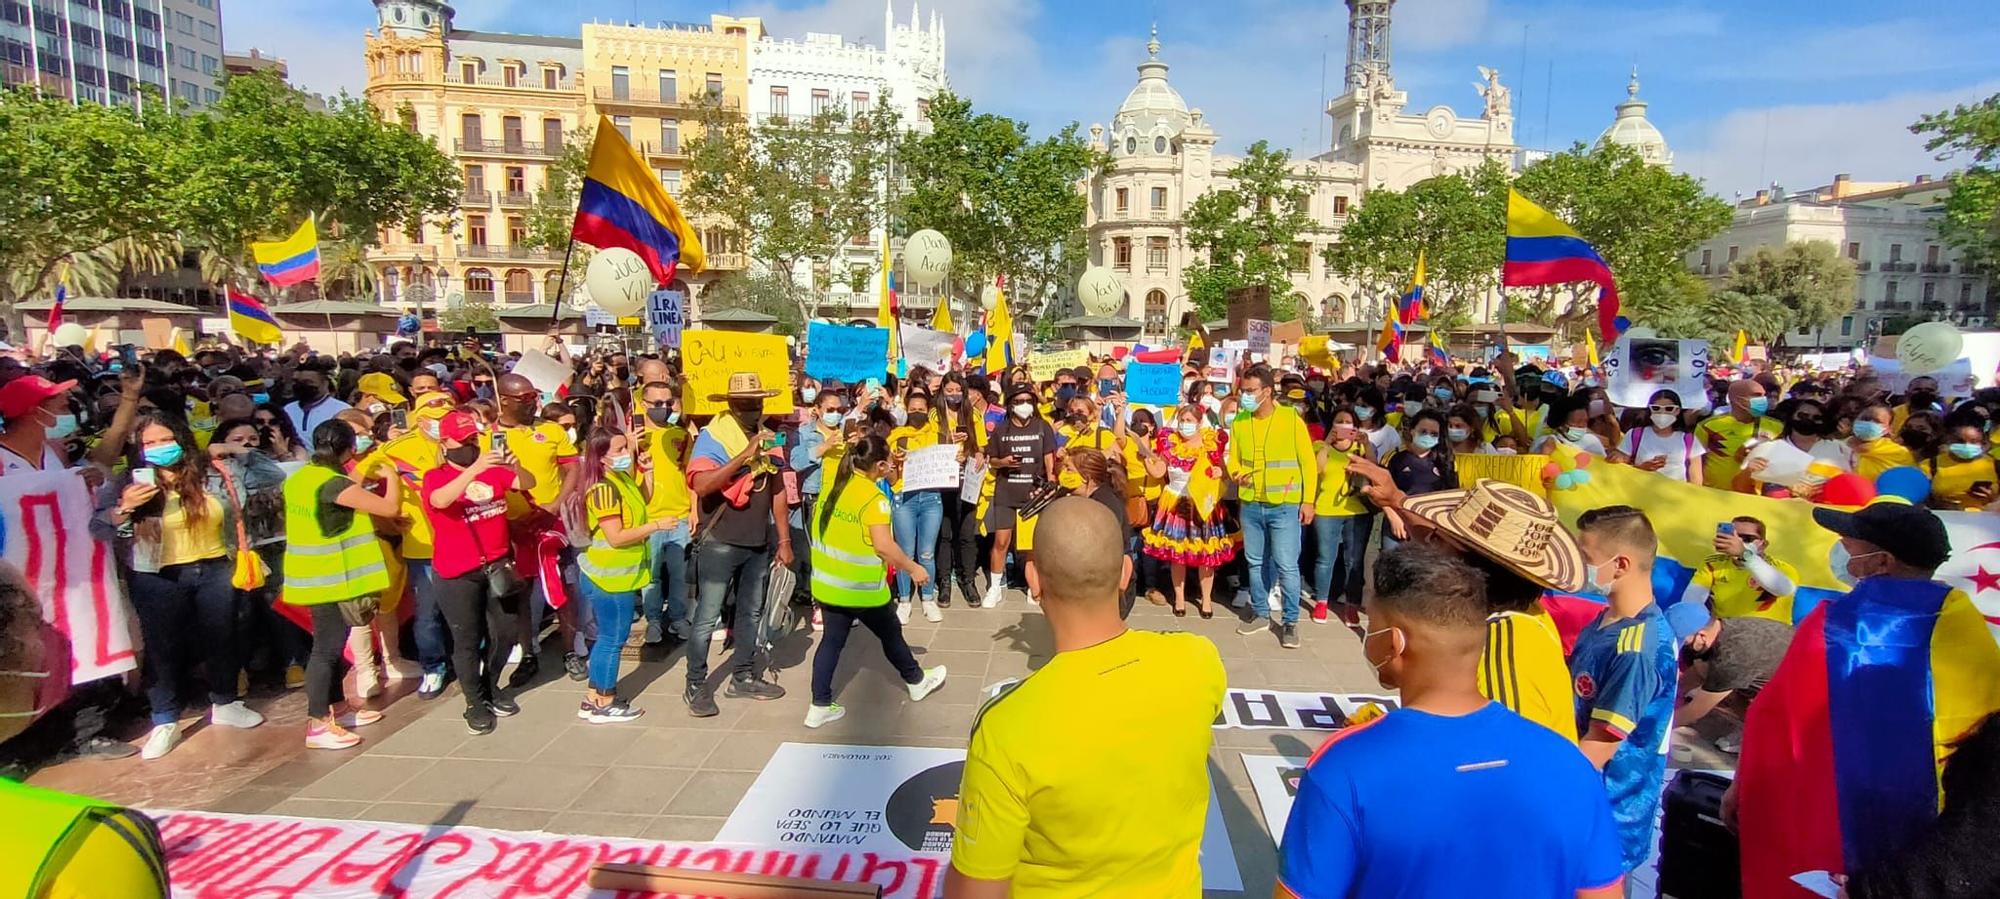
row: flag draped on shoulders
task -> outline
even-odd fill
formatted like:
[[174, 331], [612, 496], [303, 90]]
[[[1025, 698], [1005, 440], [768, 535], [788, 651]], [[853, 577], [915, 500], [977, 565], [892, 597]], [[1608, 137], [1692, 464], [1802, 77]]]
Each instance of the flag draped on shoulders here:
[[630, 250], [644, 259], [658, 284], [670, 284], [678, 266], [697, 273], [706, 267], [705, 253], [696, 232], [650, 166], [645, 163], [610, 119], [600, 116], [572, 230], [572, 237], [601, 250], [616, 247]]
[[320, 263], [316, 230], [313, 220], [309, 216], [292, 235], [280, 241], [268, 242], [253, 242], [251, 247], [254, 260], [266, 281], [276, 288], [314, 280], [318, 277]]
[[1599, 334], [1606, 343], [1614, 342], [1625, 326], [1619, 313], [1620, 299], [1613, 274], [1602, 256], [1571, 227], [1543, 208], [1510, 188], [1507, 211], [1507, 235], [1502, 277], [1503, 286], [1537, 286], [1591, 281], [1600, 287], [1597, 311]]
[[258, 299], [231, 288], [226, 291], [231, 330], [247, 341], [268, 344], [281, 344], [283, 340], [282, 331], [269, 311]]

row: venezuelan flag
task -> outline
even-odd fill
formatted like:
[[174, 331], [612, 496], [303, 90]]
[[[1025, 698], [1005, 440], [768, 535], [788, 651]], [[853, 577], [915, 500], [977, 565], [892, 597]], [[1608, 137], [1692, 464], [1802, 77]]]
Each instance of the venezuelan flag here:
[[1426, 313], [1424, 294], [1427, 281], [1425, 253], [1420, 251], [1414, 275], [1408, 291], [1399, 300], [1397, 315], [1401, 324], [1412, 324], [1423, 318]]
[[696, 233], [650, 167], [643, 161], [608, 118], [600, 117], [571, 235], [601, 250], [613, 247], [629, 249], [644, 259], [658, 284], [670, 283], [678, 265], [698, 273], [705, 267], [705, 254]]
[[289, 238], [274, 242], [253, 242], [251, 247], [254, 260], [268, 283], [275, 287], [282, 287], [317, 279], [320, 265], [317, 234], [313, 220], [309, 216]]
[[282, 332], [275, 320], [263, 304], [255, 298], [232, 289], [227, 289], [227, 298], [229, 317], [232, 330], [246, 341], [275, 345], [282, 344], [283, 338]]
[[1597, 310], [1600, 335], [1607, 344], [1614, 342], [1628, 323], [1619, 314], [1620, 301], [1614, 277], [1608, 265], [1598, 252], [1573, 229], [1546, 210], [1510, 188], [1508, 203], [1506, 248], [1502, 277], [1503, 286], [1536, 286], [1577, 282], [1593, 282], [1600, 288]]

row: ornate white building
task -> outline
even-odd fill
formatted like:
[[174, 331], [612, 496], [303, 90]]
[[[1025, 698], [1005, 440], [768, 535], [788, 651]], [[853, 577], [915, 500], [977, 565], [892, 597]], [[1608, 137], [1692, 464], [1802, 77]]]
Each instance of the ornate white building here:
[[[1292, 162], [1293, 176], [1310, 189], [1307, 211], [1317, 226], [1293, 251], [1295, 296], [1300, 306], [1324, 323], [1376, 322], [1393, 288], [1387, 285], [1360, 286], [1327, 272], [1322, 255], [1367, 191], [1379, 188], [1402, 189], [1427, 178], [1473, 167], [1488, 157], [1512, 164], [1516, 157], [1510, 96], [1497, 71], [1481, 67], [1482, 114], [1468, 119], [1444, 104], [1410, 112], [1408, 95], [1395, 87], [1389, 43], [1392, 0], [1348, 0], [1350, 22], [1344, 90], [1326, 108], [1335, 138], [1326, 153]], [[1126, 285], [1124, 318], [1137, 320], [1141, 339], [1167, 337], [1190, 306], [1181, 275], [1190, 258], [1183, 217], [1194, 200], [1206, 192], [1228, 187], [1227, 174], [1241, 159], [1214, 153], [1218, 137], [1199, 108], [1191, 109], [1171, 84], [1155, 33], [1135, 85], [1108, 125], [1092, 125], [1089, 139], [1113, 158], [1110, 167], [1084, 184], [1089, 200], [1086, 223], [1091, 263], [1114, 269]], [[1484, 307], [1474, 312], [1488, 321], [1494, 310]]]
[[1638, 98], [1639, 86], [1638, 72], [1635, 65], [1627, 89], [1627, 100], [1617, 105], [1615, 120], [1598, 138], [1598, 144], [1614, 143], [1633, 148], [1645, 162], [1664, 167], [1672, 166], [1672, 153], [1662, 133], [1645, 117], [1649, 103]]

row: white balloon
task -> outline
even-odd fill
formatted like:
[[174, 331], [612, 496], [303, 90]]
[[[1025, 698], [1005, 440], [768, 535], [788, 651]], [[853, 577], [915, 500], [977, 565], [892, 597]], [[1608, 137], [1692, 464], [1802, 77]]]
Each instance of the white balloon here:
[[1913, 376], [1937, 373], [1949, 365], [1959, 357], [1963, 348], [1963, 337], [1957, 328], [1946, 322], [1934, 321], [1917, 324], [1898, 337], [1897, 356], [1905, 373]]
[[644, 307], [648, 297], [655, 288], [655, 281], [643, 258], [631, 250], [615, 247], [599, 251], [591, 260], [587, 268], [585, 280], [591, 300], [607, 312], [620, 317], [636, 315]]
[[952, 259], [952, 249], [948, 240], [943, 234], [931, 229], [924, 229], [911, 234], [906, 241], [904, 249], [904, 268], [908, 281], [914, 286], [928, 288], [941, 283], [948, 273]]
[[996, 284], [988, 284], [983, 287], [980, 294], [980, 302], [983, 309], [990, 312], [996, 307], [1001, 296], [1000, 290]]
[[1093, 315], [1106, 316], [1122, 312], [1125, 304], [1124, 289], [1117, 276], [1109, 269], [1094, 266], [1087, 269], [1078, 281], [1077, 292], [1079, 299], [1086, 311]]
[[58, 326], [52, 336], [55, 347], [82, 347], [88, 340], [87, 330], [80, 324], [73, 322], [67, 322]]

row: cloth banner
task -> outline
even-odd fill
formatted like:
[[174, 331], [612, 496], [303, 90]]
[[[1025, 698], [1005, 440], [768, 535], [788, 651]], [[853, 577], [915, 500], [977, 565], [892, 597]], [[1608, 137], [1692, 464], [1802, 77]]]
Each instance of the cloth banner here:
[[1710, 363], [1709, 343], [1704, 340], [1652, 338], [1635, 338], [1627, 336], [1617, 341], [1603, 359], [1607, 393], [1612, 403], [1629, 408], [1644, 408], [1655, 391], [1669, 388], [1679, 394], [1685, 408], [1698, 410], [1710, 407], [1705, 381]]
[[1454, 460], [1461, 484], [1469, 487], [1483, 479], [1493, 479], [1517, 486], [1536, 494], [1546, 496], [1546, 491], [1542, 479], [1542, 470], [1551, 459], [1546, 455], [1481, 453], [1455, 455]]
[[1071, 369], [1089, 364], [1089, 353], [1085, 350], [1078, 349], [1044, 353], [1036, 353], [1030, 356], [1028, 362], [1031, 376], [1035, 382], [1053, 381], [1058, 370]]
[[680, 346], [685, 323], [684, 291], [662, 289], [654, 291], [648, 298], [647, 318], [657, 346], [663, 349]]
[[[777, 395], [764, 400], [764, 411], [767, 416], [781, 416], [793, 411], [793, 392], [789, 390], [790, 360], [785, 338], [779, 335], [692, 329], [683, 332], [683, 410], [688, 416], [714, 415], [727, 409], [727, 401], [710, 397], [726, 393], [731, 373], [752, 372], [758, 374], [765, 389], [777, 391]], [[877, 370], [881, 369], [879, 356]]]
[[820, 381], [837, 379], [845, 383], [859, 383], [870, 378], [882, 379], [887, 369], [889, 330], [877, 327], [857, 327], [814, 322], [808, 324], [806, 374]]
[[938, 444], [908, 452], [903, 461], [902, 474], [904, 492], [920, 490], [945, 488], [956, 489], [960, 486], [961, 470], [957, 457], [958, 448], [957, 444]]
[[1283, 832], [1308, 762], [1308, 758], [1250, 754], [1240, 752], [1240, 759], [1257, 799], [1259, 808], [1274, 846], [1282, 844]]
[[662, 894], [592, 890], [586, 881], [592, 865], [617, 863], [802, 877], [849, 883], [873, 883], [892, 899], [929, 899], [940, 895], [949, 860], [908, 851], [754, 847], [505, 831], [463, 826], [403, 824], [201, 812], [150, 811], [160, 833], [175, 897], [312, 897], [328, 899], [483, 897], [589, 897], [593, 899], [635, 899]]
[[1125, 390], [1127, 398], [1132, 404], [1168, 408], [1176, 407], [1181, 399], [1181, 386], [1182, 369], [1180, 365], [1171, 362], [1155, 363], [1135, 363], [1127, 365], [1125, 376]]
[[122, 673], [136, 667], [130, 613], [114, 565], [111, 543], [93, 538], [88, 529], [93, 510], [92, 497], [80, 474], [73, 470], [21, 471], [0, 478], [0, 517], [4, 517], [4, 560], [19, 570], [39, 601], [43, 618], [70, 640], [71, 683], [81, 683]]
[[906, 325], [902, 327], [900, 336], [903, 354], [911, 366], [921, 365], [941, 373], [949, 370], [956, 354], [957, 336], [951, 332]]
[[[804, 852], [814, 848], [899, 857], [912, 853], [937, 860], [941, 873], [955, 835], [955, 822], [960, 812], [959, 792], [966, 755], [965, 749], [791, 743], [782, 743], [736, 806], [717, 836], [718, 843], [793, 846]], [[1236, 891], [1244, 888], [1216, 796], [1211, 788], [1200, 854], [1204, 889]]]

